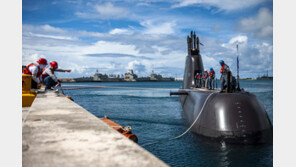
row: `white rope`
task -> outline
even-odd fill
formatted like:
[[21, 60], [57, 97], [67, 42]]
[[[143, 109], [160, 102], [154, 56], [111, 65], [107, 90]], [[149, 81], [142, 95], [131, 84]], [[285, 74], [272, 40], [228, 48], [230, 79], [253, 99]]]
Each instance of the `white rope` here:
[[[62, 87], [78, 87], [77, 89], [81, 88], [85, 89], [90, 88], [90, 89], [95, 88], [110, 88], [125, 89], [133, 89], [148, 90], [179, 90], [177, 89], [171, 89], [155, 88], [150, 88], [134, 87], [121, 87], [105, 86], [97, 86], [81, 85], [65, 85]], [[64, 89], [67, 90], [75, 90], [75, 88], [71, 88], [69, 89]]]
[[180, 135], [175, 137], [166, 139], [158, 140], [158, 141], [145, 144], [141, 145], [144, 146], [150, 145], [158, 143], [165, 141], [168, 141], [180, 138], [186, 134], [187, 133], [188, 133], [191, 128], [192, 128], [199, 118], [201, 114], [202, 113], [206, 103], [207, 103], [207, 102], [209, 98], [210, 97], [216, 92], [214, 92], [210, 94], [207, 98], [203, 104], [203, 105], [200, 112], [199, 113], [195, 120], [187, 130]]

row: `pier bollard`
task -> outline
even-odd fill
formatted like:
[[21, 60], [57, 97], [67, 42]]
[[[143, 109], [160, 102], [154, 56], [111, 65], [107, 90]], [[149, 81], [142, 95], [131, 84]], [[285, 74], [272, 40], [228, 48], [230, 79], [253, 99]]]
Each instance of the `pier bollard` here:
[[31, 106], [36, 96], [36, 92], [32, 90], [31, 89], [31, 81], [32, 77], [31, 75], [23, 74], [22, 77], [22, 107], [27, 107]]
[[30, 91], [31, 87], [31, 80], [32, 76], [31, 75], [23, 74], [22, 77], [22, 91]]

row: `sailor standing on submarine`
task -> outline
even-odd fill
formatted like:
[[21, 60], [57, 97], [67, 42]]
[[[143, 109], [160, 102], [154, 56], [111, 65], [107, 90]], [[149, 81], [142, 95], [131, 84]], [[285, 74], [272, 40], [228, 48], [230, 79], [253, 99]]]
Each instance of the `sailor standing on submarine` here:
[[55, 75], [54, 73], [55, 71], [64, 72], [71, 72], [71, 70], [68, 70], [58, 69], [58, 63], [55, 61], [51, 62], [50, 61], [50, 66], [44, 69], [43, 73], [42, 74], [42, 78], [43, 82], [46, 86], [45, 89], [53, 89], [51, 88], [57, 85], [60, 86], [60, 82], [59, 81]]
[[201, 88], [202, 86], [202, 73], [197, 73], [196, 76], [196, 88]]
[[205, 69], [204, 73], [202, 81], [203, 81], [203, 87], [208, 88], [208, 73]]
[[230, 72], [230, 69], [228, 65], [227, 66], [223, 60], [220, 60], [219, 62], [221, 66], [221, 71], [220, 69], [221, 76], [220, 80], [221, 84], [221, 93], [226, 87], [226, 85], [225, 85], [227, 82], [227, 72]]
[[210, 89], [214, 89], [214, 82], [215, 76], [215, 72], [211, 66], [209, 73], [209, 87]]

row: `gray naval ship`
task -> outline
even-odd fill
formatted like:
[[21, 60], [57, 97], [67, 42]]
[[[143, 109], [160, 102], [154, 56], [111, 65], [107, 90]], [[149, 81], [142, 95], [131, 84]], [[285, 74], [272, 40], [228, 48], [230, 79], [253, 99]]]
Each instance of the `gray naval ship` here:
[[[204, 73], [204, 68], [201, 55], [200, 54], [199, 43], [200, 45], [199, 38], [191, 32], [191, 35], [187, 37], [188, 51], [188, 55], [186, 56], [185, 69], [182, 88], [177, 92], [171, 92], [170, 95], [179, 95], [180, 102], [183, 110], [184, 116], [189, 126], [190, 130], [198, 135], [230, 143], [242, 143], [246, 144], [267, 143], [272, 142], [273, 128], [269, 118], [265, 110], [255, 95], [251, 93], [239, 90], [232, 92], [220, 92], [220, 89], [209, 90], [204, 88], [196, 88], [195, 73]], [[229, 80], [227, 84], [229, 86]]]

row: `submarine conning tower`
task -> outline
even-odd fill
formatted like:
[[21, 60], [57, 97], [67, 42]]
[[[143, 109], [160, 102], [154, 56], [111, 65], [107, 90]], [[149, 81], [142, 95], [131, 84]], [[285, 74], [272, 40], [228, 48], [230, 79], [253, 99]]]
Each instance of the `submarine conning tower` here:
[[190, 36], [187, 36], [188, 54], [186, 57], [185, 66], [185, 68], [183, 80], [183, 84], [182, 88], [185, 89], [189, 89], [196, 86], [194, 85], [196, 85], [194, 77], [196, 74], [197, 73], [203, 73], [204, 69], [202, 59], [200, 53], [200, 49], [199, 44], [200, 44], [198, 35], [197, 37], [195, 33], [196, 32], [191, 31]]

